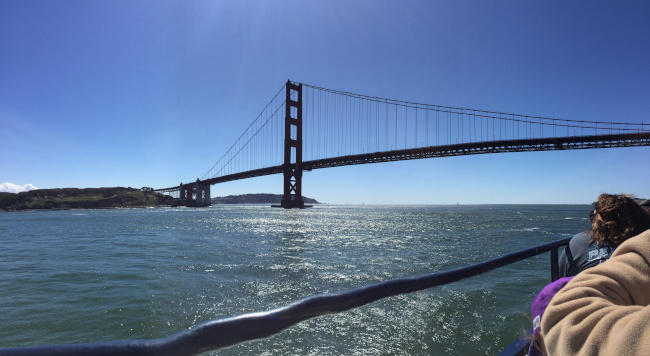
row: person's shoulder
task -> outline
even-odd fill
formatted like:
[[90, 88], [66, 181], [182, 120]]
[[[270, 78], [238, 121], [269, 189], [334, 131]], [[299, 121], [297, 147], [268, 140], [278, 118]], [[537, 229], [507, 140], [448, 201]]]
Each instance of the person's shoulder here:
[[590, 239], [590, 231], [588, 230], [584, 231], [583, 231], [575, 235], [574, 235], [573, 239]]
[[575, 247], [579, 243], [582, 248], [584, 244], [588, 245], [591, 241], [590, 231], [584, 231], [575, 235], [574, 235], [570, 241], [571, 247]]

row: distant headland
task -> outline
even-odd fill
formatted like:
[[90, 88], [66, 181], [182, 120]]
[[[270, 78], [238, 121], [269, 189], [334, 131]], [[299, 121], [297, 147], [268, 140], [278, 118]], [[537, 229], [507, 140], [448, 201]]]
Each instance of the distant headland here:
[[[99, 209], [157, 207], [172, 206], [175, 200], [170, 196], [155, 192], [153, 188], [145, 187], [139, 189], [135, 188], [114, 187], [110, 188], [71, 188], [39, 189], [16, 193], [0, 192], [0, 210], [7, 211], [36, 210]], [[283, 199], [281, 194], [243, 194], [212, 198], [212, 204], [278, 204]], [[314, 199], [303, 197], [304, 202], [310, 204], [320, 204]]]
[[151, 207], [171, 205], [173, 198], [166, 195], [154, 192], [153, 188], [145, 187], [140, 189], [119, 187], [109, 188], [69, 188], [39, 189], [16, 193], [0, 193], [0, 209], [7, 211], [36, 210], [94, 209]]

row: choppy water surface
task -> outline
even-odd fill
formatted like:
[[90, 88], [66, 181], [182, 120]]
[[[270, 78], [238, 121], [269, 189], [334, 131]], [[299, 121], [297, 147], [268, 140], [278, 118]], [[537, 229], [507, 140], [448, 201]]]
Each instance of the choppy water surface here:
[[[303, 210], [273, 209], [262, 204], [191, 209], [88, 210], [0, 213], [0, 347], [10, 347], [164, 337], [207, 320], [272, 309], [314, 294], [342, 291], [390, 279], [416, 276], [457, 268], [568, 236], [588, 228], [588, 206], [544, 205], [418, 206], [341, 206], [325, 205]], [[390, 298], [349, 312], [314, 319], [297, 325], [273, 337], [217, 351], [216, 355], [365, 355], [390, 354], [495, 355], [531, 325], [526, 317], [533, 297], [550, 280], [549, 253], [471, 279], [417, 293]]]

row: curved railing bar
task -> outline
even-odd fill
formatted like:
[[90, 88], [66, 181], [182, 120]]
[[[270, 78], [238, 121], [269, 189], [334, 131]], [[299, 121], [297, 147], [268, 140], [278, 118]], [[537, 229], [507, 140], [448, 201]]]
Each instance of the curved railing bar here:
[[567, 244], [571, 238], [566, 238], [557, 241], [512, 253], [477, 264], [449, 271], [435, 273], [418, 277], [391, 280], [344, 292], [312, 296], [270, 311], [245, 314], [239, 316], [200, 323], [192, 328], [161, 339], [147, 340], [128, 340], [108, 342], [16, 348], [0, 348], [0, 356], [13, 355], [19, 356], [68, 355], [74, 356], [125, 355], [155, 355], [178, 356], [195, 355], [235, 345], [244, 342], [268, 337], [300, 322], [319, 316], [338, 313], [369, 304], [384, 298], [423, 290], [468, 278], [550, 251], [556, 256], [558, 248]]

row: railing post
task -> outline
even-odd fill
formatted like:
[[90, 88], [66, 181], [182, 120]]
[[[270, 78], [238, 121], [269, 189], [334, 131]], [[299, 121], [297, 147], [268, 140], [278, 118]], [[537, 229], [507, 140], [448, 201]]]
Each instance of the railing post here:
[[555, 281], [559, 279], [559, 265], [558, 252], [558, 248], [555, 248], [550, 251], [551, 253], [551, 277], [552, 281]]
[[[283, 198], [281, 202], [281, 207], [289, 209], [292, 208], [304, 208], [305, 206], [302, 197], [302, 100], [302, 85], [287, 81], [286, 88], [285, 113], [284, 165], [283, 164], [284, 186]], [[292, 93], [297, 93], [297, 101], [291, 98]]]

